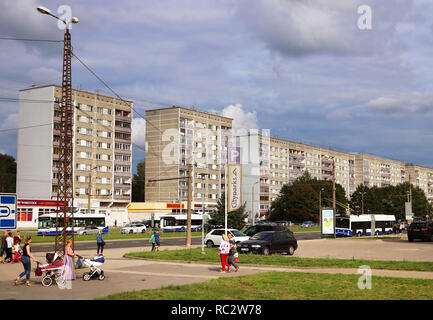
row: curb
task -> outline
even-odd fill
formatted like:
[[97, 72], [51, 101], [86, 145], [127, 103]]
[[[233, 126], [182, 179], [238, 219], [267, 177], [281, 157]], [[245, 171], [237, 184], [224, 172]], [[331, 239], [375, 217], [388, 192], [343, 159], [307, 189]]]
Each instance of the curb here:
[[[278, 269], [282, 271], [289, 272], [295, 272], [318, 273], [315, 271], [320, 270], [325, 271], [325, 273], [334, 273], [343, 274], [352, 273], [356, 274], [357, 268], [342, 268], [334, 267], [336, 268], [316, 267], [298, 267], [282, 266], [274, 265], [276, 266], [265, 265], [245, 264], [240, 265], [244, 267], [264, 269]], [[128, 257], [122, 256], [126, 259], [135, 260], [154, 261], [158, 261], [168, 263], [193, 265], [191, 264], [202, 265], [215, 265], [219, 267], [220, 263], [211, 262], [189, 261], [181, 261], [162, 259], [156, 259], [133, 257]], [[402, 273], [406, 272], [413, 273], [418, 273], [421, 275], [425, 272], [433, 273], [430, 271], [403, 270], [379, 269], [372, 269], [372, 271]], [[417, 277], [413, 277], [406, 275], [377, 275], [377, 277], [391, 277], [410, 278], [417, 279]], [[336, 270], [339, 272], [330, 272]], [[430, 279], [429, 277], [424, 279]]]

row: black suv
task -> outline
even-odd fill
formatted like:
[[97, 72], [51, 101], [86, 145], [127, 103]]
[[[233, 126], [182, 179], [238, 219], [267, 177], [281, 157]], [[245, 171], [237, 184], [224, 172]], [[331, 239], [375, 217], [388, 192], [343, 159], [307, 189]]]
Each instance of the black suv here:
[[260, 254], [269, 255], [273, 253], [278, 253], [285, 252], [290, 255], [293, 255], [298, 246], [297, 241], [294, 236], [293, 232], [289, 230], [283, 231], [270, 231], [260, 232], [256, 234], [248, 240], [241, 242], [238, 246], [238, 251], [241, 253], [256, 253]]
[[416, 221], [412, 223], [411, 223], [407, 230], [408, 237], [408, 241], [413, 243], [414, 239], [421, 239], [424, 241], [428, 240], [431, 241], [433, 240], [433, 222], [427, 221]]
[[288, 230], [288, 228], [279, 224], [273, 223], [265, 223], [261, 224], [257, 224], [253, 226], [248, 227], [244, 232], [247, 236], [252, 236], [260, 232], [269, 231], [284, 231]]

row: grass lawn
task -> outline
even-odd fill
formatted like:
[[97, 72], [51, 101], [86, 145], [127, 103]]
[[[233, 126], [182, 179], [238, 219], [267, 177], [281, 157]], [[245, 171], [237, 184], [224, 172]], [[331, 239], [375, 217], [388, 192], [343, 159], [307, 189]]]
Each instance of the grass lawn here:
[[433, 280], [383, 277], [371, 277], [372, 288], [362, 290], [358, 288], [359, 275], [326, 274], [310, 273], [278, 272], [268, 272], [259, 274], [233, 277], [222, 277], [194, 284], [179, 286], [170, 286], [157, 289], [126, 292], [110, 295], [100, 299], [119, 300], [232, 300], [360, 300], [403, 300], [420, 299], [429, 300], [433, 299]]
[[[266, 265], [273, 266], [302, 267], [351, 268], [357, 268], [363, 265], [367, 265], [374, 269], [424, 271], [433, 271], [433, 262], [394, 261], [368, 260], [344, 259], [316, 258], [302, 258], [284, 255], [275, 254], [268, 256], [249, 254], [239, 254], [240, 264]], [[136, 252], [128, 253], [124, 256], [138, 258], [171, 260], [182, 261], [219, 263], [220, 261], [217, 254], [218, 248], [205, 248], [206, 255], [201, 254], [201, 248], [193, 248], [195, 249], [171, 250], [165, 250], [157, 252]]]
[[[109, 240], [130, 239], [150, 239], [152, 232], [133, 234], [121, 234], [119, 229], [111, 229], [108, 233], [103, 234], [104, 239], [105, 241]], [[22, 230], [21, 232], [21, 236], [24, 240], [28, 234], [32, 237], [32, 243], [52, 243], [56, 240], [54, 236], [39, 236], [33, 232]], [[74, 235], [74, 241], [96, 241], [96, 234], [92, 235]], [[161, 232], [161, 238], [174, 237], [186, 237], [186, 232]], [[201, 236], [201, 232], [192, 232], [191, 235], [194, 236]]]

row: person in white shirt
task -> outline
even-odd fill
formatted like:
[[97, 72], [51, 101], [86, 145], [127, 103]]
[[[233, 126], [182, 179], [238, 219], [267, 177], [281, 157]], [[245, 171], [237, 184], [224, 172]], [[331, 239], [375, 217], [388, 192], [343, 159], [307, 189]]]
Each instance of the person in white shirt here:
[[227, 260], [230, 250], [230, 245], [229, 240], [226, 234], [223, 234], [221, 243], [219, 247], [219, 251], [218, 254], [220, 257], [222, 266], [222, 270], [219, 272], [226, 272], [226, 268], [225, 268], [227, 265], [227, 272], [230, 272], [230, 266], [227, 262]]
[[6, 258], [7, 262], [11, 262], [12, 258], [12, 254], [13, 242], [12, 232], [9, 232], [7, 237], [6, 240], [7, 247], [6, 254]]

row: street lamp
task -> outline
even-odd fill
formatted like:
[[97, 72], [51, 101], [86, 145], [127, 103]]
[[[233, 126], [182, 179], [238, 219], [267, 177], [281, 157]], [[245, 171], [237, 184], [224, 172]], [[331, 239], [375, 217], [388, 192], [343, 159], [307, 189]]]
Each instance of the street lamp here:
[[51, 11], [47, 8], [43, 6], [39, 6], [38, 8], [37, 6], [37, 11], [41, 13], [41, 14], [45, 14], [53, 17], [60, 21], [61, 21], [66, 25], [66, 29], [69, 29], [69, 25], [70, 23], [77, 24], [79, 21], [79, 19], [75, 17], [73, 17], [72, 16], [71, 21], [67, 22], [66, 20], [63, 20], [51, 13]]
[[254, 202], [254, 186], [260, 182], [261, 181], [256, 181], [252, 186], [252, 206], [251, 204], [252, 208], [252, 224], [254, 227], [255, 223], [255, 219]]
[[96, 166], [92, 168], [91, 169], [89, 175], [89, 179], [88, 196], [88, 214], [92, 213], [91, 212], [91, 186], [92, 174], [93, 170], [97, 168], [97, 166]]
[[[324, 188], [321, 188], [319, 191], [319, 222], [321, 226], [322, 223], [322, 191], [324, 191]], [[321, 231], [322, 233], [322, 229], [321, 227]]]
[[206, 194], [206, 178], [211, 174], [207, 173], [202, 173], [201, 176], [205, 179], [204, 186], [204, 190], [202, 196], [202, 241], [201, 250], [201, 254], [205, 254], [204, 247], [204, 223], [205, 211], [204, 198]]
[[[74, 240], [73, 219], [74, 215], [73, 202], [73, 121], [72, 95], [71, 74], [71, 64], [72, 54], [71, 35], [69, 31], [69, 27], [71, 23], [77, 24], [79, 20], [75, 17], [68, 21], [61, 19], [53, 14], [47, 7], [39, 6], [36, 10], [42, 14], [51, 16], [65, 24], [63, 59], [62, 76], [62, 98], [60, 107], [61, 115], [60, 137], [59, 146], [60, 151], [59, 162], [59, 186], [57, 194], [57, 202], [56, 221], [63, 220], [63, 225], [56, 224], [55, 252], [59, 253], [63, 255], [67, 240], [71, 240], [74, 247]], [[70, 224], [72, 233], [69, 236], [66, 231]], [[66, 216], [69, 212], [69, 217]]]

